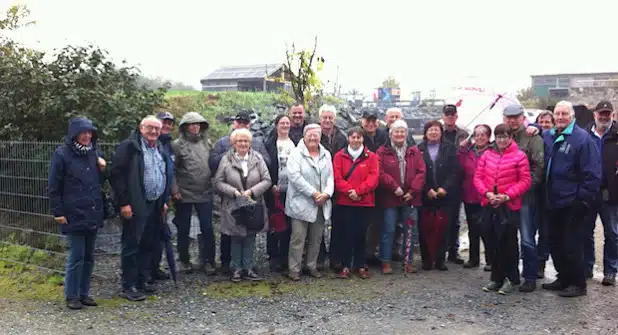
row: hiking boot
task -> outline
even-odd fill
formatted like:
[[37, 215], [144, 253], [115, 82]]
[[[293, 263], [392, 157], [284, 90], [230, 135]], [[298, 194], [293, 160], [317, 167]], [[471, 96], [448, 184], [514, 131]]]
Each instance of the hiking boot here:
[[246, 276], [245, 274], [244, 279], [247, 279], [251, 281], [261, 281], [263, 280], [257, 273], [252, 270], [248, 270], [246, 273]]
[[389, 262], [384, 262], [382, 265], [381, 269], [383, 274], [386, 275], [392, 274], [392, 270], [391, 265]]
[[481, 288], [483, 289], [482, 290], [486, 292], [497, 291], [498, 291], [501, 286], [501, 284], [497, 282], [493, 281], [490, 282]]
[[583, 296], [587, 294], [587, 292], [586, 288], [583, 288], [572, 285], [571, 285], [566, 288], [560, 291], [558, 295], [561, 297], [574, 297]]
[[313, 277], [314, 278], [322, 278], [322, 274], [316, 269], [310, 269], [308, 272], [309, 276]]
[[367, 270], [363, 268], [360, 268], [358, 271], [359, 277], [362, 279], [368, 279], [370, 276]]
[[560, 291], [564, 289], [565, 288], [559, 280], [555, 280], [554, 282], [542, 284], [541, 288], [547, 290], [552, 291]]
[[230, 279], [233, 282], [237, 283], [242, 281], [242, 271], [240, 270], [235, 270], [232, 274], [232, 275]]
[[82, 302], [78, 299], [70, 299], [66, 301], [67, 307], [72, 310], [78, 310], [83, 308], [83, 306]]
[[436, 264], [435, 268], [438, 270], [443, 271], [448, 271], [448, 267], [443, 263], [438, 263], [440, 264]]
[[457, 253], [451, 253], [453, 254], [449, 254], [448, 261], [449, 262], [459, 265], [460, 265], [464, 264], [464, 260], [460, 258], [459, 254]]
[[145, 293], [146, 294], [153, 294], [157, 292], [157, 290], [155, 286], [151, 284], [145, 283], [142, 285], [138, 285], [137, 289]]
[[616, 274], [606, 274], [603, 279], [602, 281], [602, 285], [605, 286], [615, 286], [616, 284]]
[[85, 306], [89, 306], [94, 307], [98, 306], [98, 305], [94, 299], [90, 297], [82, 297], [80, 300], [83, 305]]
[[474, 262], [468, 261], [463, 264], [463, 268], [478, 268], [480, 266], [479, 262]]
[[205, 263], [202, 268], [202, 269], [207, 276], [211, 276], [215, 274], [216, 273], [216, 269], [209, 263]]
[[158, 281], [168, 280], [170, 279], [170, 275], [164, 271], [158, 268], [154, 270], [152, 274], [152, 280], [160, 280]]
[[127, 289], [123, 289], [123, 290], [120, 295], [122, 297], [130, 301], [142, 301], [146, 299], [146, 295], [145, 294], [134, 287]]
[[330, 268], [336, 273], [338, 273], [343, 270], [343, 267], [341, 263], [339, 262], [335, 262], [337, 263], [332, 263], [330, 264]]
[[498, 293], [502, 295], [506, 295], [512, 292], [513, 291], [513, 287], [509, 279], [507, 278], [506, 277], [503, 283], [503, 284], [498, 291]]
[[287, 277], [293, 281], [300, 281], [300, 276], [298, 272], [288, 272]]
[[410, 264], [406, 264], [405, 266], [404, 264], [404, 273], [417, 273], [418, 271], [418, 270], [414, 265]]
[[339, 272], [339, 274], [338, 278], [343, 279], [349, 279], [350, 275], [350, 269], [346, 267]]
[[486, 264], [483, 269], [486, 272], [491, 272], [492, 270], [492, 265], [490, 264]]
[[537, 278], [539, 279], [543, 279], [545, 276], [545, 265], [546, 265], [545, 261], [539, 261], [537, 274]]
[[524, 283], [519, 287], [519, 291], [527, 293], [532, 292], [536, 290], [536, 282], [530, 281], [524, 281]]

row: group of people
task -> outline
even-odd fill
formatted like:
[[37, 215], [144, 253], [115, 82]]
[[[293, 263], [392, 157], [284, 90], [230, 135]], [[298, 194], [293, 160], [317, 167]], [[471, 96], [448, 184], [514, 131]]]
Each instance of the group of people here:
[[[257, 233], [265, 232], [271, 271], [281, 271], [294, 282], [303, 274], [319, 279], [328, 265], [344, 280], [353, 275], [369, 278], [369, 266], [377, 261], [384, 276], [393, 273], [393, 261], [403, 260], [402, 272], [415, 273], [413, 250], [418, 237], [423, 270], [448, 270], [447, 262], [469, 268], [481, 267], [480, 240], [485, 247], [484, 270], [491, 272], [490, 282], [482, 289], [508, 295], [516, 284], [522, 292], [534, 292], [538, 278], [543, 278], [549, 254], [558, 273], [556, 281], [543, 285], [544, 289], [559, 291], [561, 297], [586, 295], [586, 277], [591, 278], [594, 261], [594, 230], [597, 214], [601, 216], [605, 233], [603, 285], [614, 285], [618, 259], [618, 135], [611, 103], [603, 100], [594, 111], [595, 123], [584, 129], [575, 124], [573, 104], [562, 100], [552, 112], [540, 113], [536, 123], [527, 124], [522, 106], [512, 105], [504, 108], [504, 122], [493, 129], [483, 124], [475, 126], [472, 135], [456, 125], [458, 115], [456, 105], [444, 105], [442, 119], [424, 124], [422, 144], [416, 144], [399, 108], [388, 109], [382, 128], [376, 114], [364, 112], [359, 126], [344, 132], [336, 126], [337, 109], [327, 104], [318, 109], [319, 123], [307, 122], [303, 105], [298, 103], [274, 120], [274, 130], [264, 138], [254, 138], [250, 130], [250, 116], [243, 111], [235, 117], [230, 134], [218, 140], [212, 150], [206, 141], [209, 124], [199, 113], [187, 112], [179, 123], [179, 138], [171, 140], [176, 120], [167, 111], [143, 119], [132, 135], [117, 146], [109, 169], [97, 146], [97, 128], [86, 118], [74, 118], [70, 123], [66, 144], [58, 148], [52, 158], [49, 177], [49, 194], [52, 213], [67, 238], [69, 250], [65, 281], [65, 297], [69, 308], [76, 309], [97, 304], [89, 295], [96, 232], [102, 225], [106, 197], [101, 192], [102, 181], [110, 181], [123, 224], [121, 242], [122, 296], [132, 301], [144, 300], [147, 294], [156, 293], [155, 281], [170, 278], [160, 267], [168, 206], [174, 206], [178, 256], [181, 271], [200, 269], [208, 275], [217, 273], [215, 238], [212, 222], [214, 197], [220, 197], [220, 271], [229, 274], [232, 282], [262, 280], [253, 261]], [[465, 262], [459, 255], [459, 213], [463, 202], [470, 241], [469, 259]], [[189, 252], [189, 235], [193, 208], [199, 220], [199, 265], [192, 264]], [[324, 230], [332, 226], [328, 249], [324, 240]], [[519, 271], [520, 247], [523, 261], [523, 283]]]

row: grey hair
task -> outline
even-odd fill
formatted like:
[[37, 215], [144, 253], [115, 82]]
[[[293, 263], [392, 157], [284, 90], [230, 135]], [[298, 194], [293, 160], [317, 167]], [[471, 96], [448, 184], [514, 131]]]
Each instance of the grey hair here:
[[337, 115], [337, 110], [335, 106], [327, 104], [325, 104], [320, 107], [318, 112], [318, 116], [321, 117], [324, 112], [332, 112], [335, 118]]
[[393, 112], [397, 112], [403, 116], [403, 112], [401, 108], [395, 107], [390, 107], [392, 108], [388, 108], [385, 114], [388, 115], [388, 113]]
[[573, 117], [575, 116], [575, 111], [572, 103], [568, 101], [564, 100], [560, 101], [555, 105], [554, 110], [558, 107], [566, 107], [569, 111], [570, 115]]
[[398, 120], [394, 122], [393, 122], [390, 127], [389, 130], [389, 134], [391, 134], [394, 130], [401, 129], [405, 129], [407, 133], [408, 129], [408, 126], [405, 120]]
[[140, 126], [144, 124], [145, 122], [150, 121], [154, 121], [160, 124], [162, 124], [161, 120], [155, 116], [153, 115], [148, 115], [141, 120], [140, 125]]
[[240, 129], [235, 129], [230, 135], [230, 143], [234, 145], [239, 136], [240, 137], [244, 136], [248, 137], [249, 141], [250, 142], [251, 142], [253, 137], [251, 131], [245, 128], [238, 128]]
[[306, 125], [303, 130], [303, 138], [306, 135], [309, 130], [318, 129], [320, 132], [321, 134], [321, 126], [319, 124], [311, 123], [313, 124]]

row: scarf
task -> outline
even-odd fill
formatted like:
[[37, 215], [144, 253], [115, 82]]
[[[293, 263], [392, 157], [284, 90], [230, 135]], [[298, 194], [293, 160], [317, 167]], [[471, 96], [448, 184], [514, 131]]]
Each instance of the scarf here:
[[403, 143], [401, 147], [396, 146], [395, 144], [391, 142], [391, 145], [395, 151], [397, 156], [400, 172], [400, 177], [402, 186], [405, 182], [405, 178], [406, 162], [405, 157], [407, 148]]
[[242, 170], [243, 174], [243, 178], [246, 178], [248, 175], [248, 157], [249, 157], [248, 153], [246, 154], [242, 157], [235, 153], [236, 158], [239, 160]]
[[348, 145], [348, 149], [347, 147], [348, 152], [352, 158], [353, 162], [354, 161], [359, 158], [364, 149], [364, 146], [362, 145], [357, 149], [355, 150], [351, 148], [352, 147]]
[[93, 147], [92, 143], [86, 146], [80, 144], [76, 141], [74, 140], [72, 144], [72, 147], [75, 153], [79, 155], [84, 155], [88, 154]]

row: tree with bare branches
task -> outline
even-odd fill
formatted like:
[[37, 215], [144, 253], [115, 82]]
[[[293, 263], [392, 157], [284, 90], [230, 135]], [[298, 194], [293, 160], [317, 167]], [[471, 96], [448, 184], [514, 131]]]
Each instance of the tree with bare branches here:
[[289, 47], [286, 46], [286, 56], [287, 64], [286, 71], [290, 77], [294, 98], [299, 102], [304, 104], [305, 108], [309, 108], [310, 103], [313, 99], [321, 94], [322, 84], [318, 77], [317, 73], [321, 70], [324, 63], [324, 57], [316, 56], [317, 44], [317, 35], [314, 40], [314, 44], [313, 49], [305, 49], [297, 50], [294, 43]]

